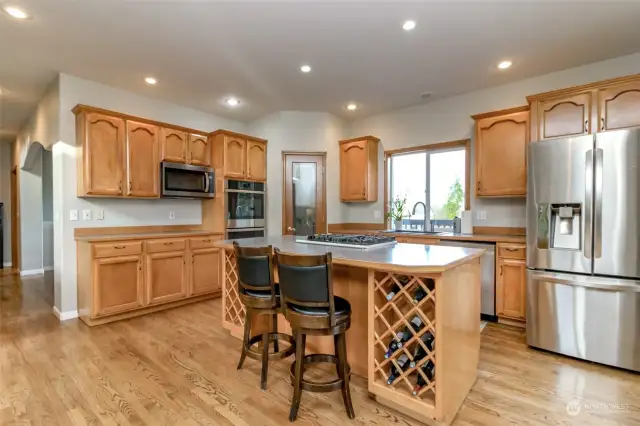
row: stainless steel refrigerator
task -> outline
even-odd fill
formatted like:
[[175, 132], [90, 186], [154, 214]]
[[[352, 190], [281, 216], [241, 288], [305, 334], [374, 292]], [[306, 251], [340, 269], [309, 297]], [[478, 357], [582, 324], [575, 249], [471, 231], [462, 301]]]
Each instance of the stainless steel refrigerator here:
[[527, 341], [531, 346], [583, 359], [640, 372], [640, 129], [628, 129], [583, 136], [534, 142], [528, 145], [527, 244]]

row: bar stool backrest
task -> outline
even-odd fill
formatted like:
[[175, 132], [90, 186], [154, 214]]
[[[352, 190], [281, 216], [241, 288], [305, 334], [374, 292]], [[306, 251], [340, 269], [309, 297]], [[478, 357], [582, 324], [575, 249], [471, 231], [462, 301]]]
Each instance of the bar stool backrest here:
[[273, 250], [272, 246], [262, 247], [242, 247], [236, 240], [233, 243], [236, 259], [236, 266], [238, 277], [238, 290], [243, 293], [247, 290], [262, 291], [271, 291], [271, 295], [272, 301], [275, 306], [276, 296], [274, 282], [273, 257]]
[[336, 325], [336, 319], [333, 292], [332, 269], [332, 256], [330, 252], [323, 255], [293, 255], [281, 253], [277, 247], [274, 251], [274, 260], [278, 274], [281, 294], [283, 301], [283, 306], [294, 305], [306, 307], [326, 307], [330, 316], [330, 323], [332, 327]]

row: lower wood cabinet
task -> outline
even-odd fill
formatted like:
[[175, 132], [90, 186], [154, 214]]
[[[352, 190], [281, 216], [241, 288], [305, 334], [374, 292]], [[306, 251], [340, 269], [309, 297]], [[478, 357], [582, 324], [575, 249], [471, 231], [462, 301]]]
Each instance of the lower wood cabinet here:
[[222, 253], [220, 248], [208, 248], [206, 249], [197, 249], [191, 251], [191, 265], [190, 278], [189, 295], [198, 295], [213, 292], [221, 289], [221, 269]]
[[142, 255], [122, 256], [94, 259], [94, 316], [102, 316], [140, 308], [144, 305], [143, 290], [143, 262]]
[[184, 298], [188, 295], [187, 274], [187, 253], [184, 251], [174, 251], [172, 252], [165, 252], [148, 254], [146, 258], [146, 297], [147, 304], [152, 305], [159, 304]]
[[498, 256], [496, 266], [496, 309], [498, 317], [510, 320], [525, 321], [526, 317], [526, 265], [524, 245], [516, 244], [498, 244]]
[[95, 325], [139, 315], [215, 296], [221, 290], [222, 270], [222, 251], [218, 248], [212, 247], [215, 241], [222, 239], [222, 235], [200, 235], [191, 237], [187, 235], [180, 238], [151, 238], [147, 240], [107, 241], [78, 241], [78, 302], [80, 319], [89, 325]]

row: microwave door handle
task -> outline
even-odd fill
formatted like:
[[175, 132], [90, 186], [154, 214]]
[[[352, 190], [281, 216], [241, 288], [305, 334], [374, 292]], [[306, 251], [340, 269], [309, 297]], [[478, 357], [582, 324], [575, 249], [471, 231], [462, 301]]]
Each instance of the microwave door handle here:
[[210, 182], [210, 178], [208, 173], [205, 173], [205, 187], [204, 192], [207, 193], [209, 192]]

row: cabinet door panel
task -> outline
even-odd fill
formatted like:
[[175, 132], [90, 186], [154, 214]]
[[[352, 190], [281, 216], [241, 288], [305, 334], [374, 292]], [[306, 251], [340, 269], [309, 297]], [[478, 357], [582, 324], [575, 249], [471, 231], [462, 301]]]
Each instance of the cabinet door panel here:
[[207, 166], [211, 166], [211, 144], [206, 136], [194, 134], [189, 134], [189, 163], [194, 165]]
[[255, 180], [266, 180], [266, 146], [263, 142], [247, 141], [247, 178]]
[[184, 132], [167, 128], [162, 128], [160, 131], [161, 159], [163, 161], [179, 163], [187, 163], [187, 134]]
[[242, 178], [246, 177], [246, 140], [231, 136], [225, 136], [224, 141], [224, 161], [225, 177], [235, 177]]
[[341, 189], [341, 199], [345, 201], [356, 201], [366, 199], [367, 181], [368, 183], [367, 145], [367, 141], [357, 141], [348, 143], [341, 144], [341, 173], [340, 177]]
[[587, 92], [565, 97], [546, 100], [541, 101], [539, 105], [539, 111], [540, 139], [546, 139], [559, 137], [574, 136], [591, 133], [591, 124], [589, 120], [591, 109], [591, 100], [592, 96], [591, 92]]
[[127, 121], [127, 165], [128, 179], [127, 196], [140, 197], [159, 197], [159, 172], [158, 149], [158, 128], [155, 126], [131, 121]]
[[125, 126], [123, 120], [101, 114], [91, 113], [86, 116], [85, 129], [86, 133], [83, 157], [84, 163], [84, 169], [85, 193], [91, 195], [108, 195], [115, 196], [123, 194], [122, 182], [123, 178], [124, 151], [125, 143]]
[[186, 267], [186, 251], [175, 251], [171, 252], [155, 253], [147, 255], [146, 272], [146, 280], [147, 302], [149, 305], [164, 303], [181, 299], [186, 297], [188, 291]]
[[198, 295], [215, 291], [221, 289], [221, 252], [219, 248], [204, 249], [192, 250], [191, 254], [190, 289], [189, 295]]
[[505, 316], [516, 319], [523, 320], [526, 318], [526, 262], [520, 260], [498, 259], [498, 274], [496, 294], [497, 294], [496, 302], [497, 314], [500, 316]]
[[94, 261], [94, 317], [113, 314], [136, 309], [143, 306], [142, 255], [124, 256], [96, 259]]
[[640, 81], [620, 84], [598, 90], [599, 131], [613, 130], [631, 127], [640, 126]]
[[499, 117], [482, 119], [477, 122], [476, 148], [477, 174], [476, 196], [524, 196], [526, 192], [526, 146], [528, 138], [528, 112], [521, 112]]

